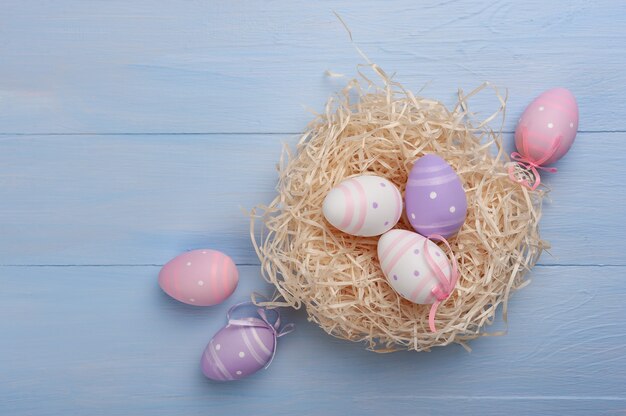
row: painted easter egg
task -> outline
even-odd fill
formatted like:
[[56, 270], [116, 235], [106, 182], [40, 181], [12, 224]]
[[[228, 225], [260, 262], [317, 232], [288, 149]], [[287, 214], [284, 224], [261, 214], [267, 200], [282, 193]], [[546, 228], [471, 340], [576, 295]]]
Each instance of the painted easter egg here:
[[518, 151], [524, 156], [540, 165], [550, 165], [564, 156], [573, 144], [578, 127], [579, 117], [578, 105], [574, 96], [570, 91], [564, 88], [555, 88], [544, 92], [535, 99], [525, 110], [520, 119], [515, 132], [515, 141]]
[[201, 306], [211, 306], [221, 303], [233, 293], [238, 283], [238, 271], [232, 259], [228, 256], [218, 251], [207, 249], [188, 251], [176, 257], [163, 266], [159, 274], [159, 284], [163, 291], [178, 301], [192, 305]]
[[245, 318], [240, 321], [251, 323], [251, 326], [234, 325], [230, 324], [220, 330], [211, 340], [207, 346], [201, 358], [201, 368], [204, 375], [212, 380], [221, 381], [237, 380], [248, 376], [258, 371], [266, 366], [273, 355], [276, 339], [270, 325], [257, 318]]
[[466, 195], [459, 177], [449, 164], [439, 156], [432, 154], [428, 154], [418, 159], [414, 164], [410, 172], [405, 193], [405, 200], [407, 215], [411, 225], [416, 231], [424, 236], [438, 234], [446, 238], [456, 234], [464, 223], [467, 211], [467, 202]]
[[391, 229], [399, 221], [402, 211], [402, 197], [397, 187], [387, 179], [371, 175], [363, 175], [345, 180], [331, 190], [326, 197], [323, 203], [323, 213], [328, 222], [338, 229], [346, 233], [357, 236], [374, 236], [382, 234]]
[[427, 261], [425, 250], [425, 243], [428, 244], [428, 253], [450, 282], [452, 269], [445, 253], [436, 244], [419, 234], [406, 230], [394, 229], [380, 237], [377, 248], [380, 266], [390, 285], [400, 296], [416, 304], [432, 304], [437, 300], [432, 290], [440, 284], [439, 279]]

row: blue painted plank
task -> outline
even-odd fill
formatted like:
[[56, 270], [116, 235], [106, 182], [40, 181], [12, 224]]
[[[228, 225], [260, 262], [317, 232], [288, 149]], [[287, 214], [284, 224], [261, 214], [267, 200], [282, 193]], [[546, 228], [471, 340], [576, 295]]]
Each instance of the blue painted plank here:
[[[626, 3], [618, 1], [441, 1], [351, 2], [232, 2], [113, 0], [105, 2], [4, 0], [0, 6], [0, 133], [44, 133], [40, 136], [0, 136], [0, 264], [129, 264], [125, 267], [0, 267], [0, 414], [22, 415], [235, 414], [433, 414], [613, 414], [626, 412], [624, 296], [626, 201], [622, 188], [626, 110], [623, 44], [626, 40]], [[580, 100], [582, 133], [557, 173], [545, 180], [554, 190], [544, 212], [542, 232], [555, 247], [533, 272], [534, 283], [511, 300], [509, 335], [478, 340], [471, 355], [455, 346], [425, 354], [376, 355], [323, 334], [300, 313], [287, 313], [299, 324], [298, 332], [283, 339], [275, 364], [267, 371], [239, 384], [221, 385], [204, 381], [197, 368], [198, 356], [213, 332], [222, 324], [227, 304], [204, 311], [181, 305], [161, 294], [155, 283], [158, 266], [180, 251], [205, 245], [225, 249], [240, 264], [257, 264], [247, 237], [247, 222], [238, 209], [272, 199], [280, 142], [289, 135], [63, 135], [96, 132], [239, 132], [282, 133], [300, 131], [310, 118], [301, 105], [317, 108], [346, 81], [322, 76], [326, 69], [351, 75], [360, 59], [330, 9], [342, 14], [364, 52], [415, 91], [430, 81], [424, 94], [451, 103], [457, 86], [468, 90], [487, 79], [510, 90], [508, 131], [527, 103], [542, 90], [560, 84], [571, 88]], [[242, 282], [231, 301], [244, 300], [253, 289], [269, 290], [260, 279], [258, 266], [241, 266]], [[494, 98], [485, 93], [472, 102], [484, 115], [495, 107]]]
[[[259, 264], [249, 240], [249, 221], [241, 210], [272, 201], [277, 176], [275, 170], [283, 141], [295, 141], [287, 135], [232, 135], [152, 136], [136, 135], [132, 136], [53, 136], [6, 137], [0, 139], [0, 231], [0, 264], [162, 264], [178, 253], [192, 248], [211, 247], [225, 251], [241, 264]], [[625, 133], [582, 133], [569, 154], [558, 164], [559, 172], [553, 175], [544, 174], [545, 181], [553, 190], [545, 206], [541, 227], [543, 237], [553, 244], [553, 249], [541, 259], [541, 264], [625, 264], [626, 194], [618, 191], [626, 179], [623, 172]]]
[[[0, 15], [0, 132], [23, 133], [187, 132], [300, 132], [310, 117], [303, 105], [320, 110], [329, 95], [345, 84], [344, 80], [327, 79], [323, 74], [326, 69], [354, 76], [356, 64], [363, 63], [331, 9], [341, 14], [352, 29], [356, 41], [369, 56], [414, 91], [429, 83], [424, 94], [451, 104], [458, 86], [468, 91], [486, 80], [510, 89], [510, 114], [517, 115], [541, 91], [559, 85], [569, 87], [579, 99], [582, 117], [580, 127], [583, 131], [626, 130], [626, 86], [625, 57], [620, 51], [626, 43], [626, 2], [613, 0], [560, 2], [501, 0], [420, 1], [366, 2], [356, 7], [352, 1], [231, 2], [177, 1], [164, 2], [115, 0], [100, 2], [78, 0], [40, 1], [3, 0]], [[496, 108], [496, 101], [487, 93], [473, 101], [484, 116]], [[512, 131], [516, 116], [507, 122], [507, 129]]]
[[175, 415], [295, 415], [395, 414], [401, 412], [440, 415], [462, 412], [485, 415], [583, 415], [625, 411], [626, 407], [626, 322], [623, 318], [624, 267], [536, 267], [533, 284], [514, 295], [510, 304], [508, 336], [483, 338], [472, 343], [473, 350], [470, 354], [457, 345], [438, 349], [430, 353], [399, 353], [380, 355], [363, 350], [363, 346], [334, 339], [306, 320], [303, 312], [285, 311], [286, 321], [293, 320], [299, 325], [295, 333], [281, 339], [275, 362], [268, 370], [239, 383], [219, 384], [204, 380], [197, 365], [205, 344], [223, 323], [227, 306], [243, 299], [253, 290], [267, 291], [256, 266], [241, 267], [241, 284], [228, 303], [211, 308], [196, 308], [175, 302], [161, 292], [155, 282], [159, 267], [132, 267], [0, 267], [0, 363], [0, 413], [14, 415], [105, 415], [152, 414]]

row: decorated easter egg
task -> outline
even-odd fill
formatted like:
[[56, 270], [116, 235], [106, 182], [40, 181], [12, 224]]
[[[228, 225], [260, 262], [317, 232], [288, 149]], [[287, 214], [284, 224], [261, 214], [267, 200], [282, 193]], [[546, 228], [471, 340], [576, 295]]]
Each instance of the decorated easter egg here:
[[338, 229], [349, 234], [357, 236], [374, 236], [382, 234], [392, 228], [399, 221], [402, 211], [402, 198], [400, 192], [394, 184], [385, 178], [371, 175], [363, 175], [345, 180], [329, 192], [323, 203], [323, 213], [328, 222]]
[[523, 156], [539, 165], [549, 165], [563, 157], [573, 144], [578, 127], [579, 115], [577, 103], [572, 93], [564, 88], [555, 88], [544, 92], [535, 99], [525, 110], [520, 119], [515, 132], [515, 141], [517, 149]]
[[221, 303], [232, 294], [238, 283], [238, 270], [230, 257], [218, 251], [207, 249], [201, 249], [184, 253], [176, 257], [163, 266], [159, 274], [159, 284], [163, 291], [178, 301], [192, 305], [201, 306], [209, 306]]
[[446, 238], [456, 234], [464, 223], [467, 211], [467, 202], [466, 195], [459, 177], [449, 164], [439, 156], [432, 154], [428, 154], [418, 159], [414, 164], [409, 175], [405, 195], [406, 212], [411, 225], [416, 231], [424, 236], [438, 234]]
[[[204, 375], [212, 380], [221, 381], [237, 380], [246, 377], [271, 364], [276, 351], [277, 339], [293, 331], [295, 327], [292, 323], [281, 326], [280, 312], [276, 309], [268, 310], [261, 308], [257, 308], [251, 301], [232, 306], [228, 313], [228, 324], [215, 334], [205, 349], [201, 359], [201, 369]], [[245, 307], [256, 307], [255, 315], [238, 318], [233, 317], [234, 312]], [[275, 318], [271, 324], [267, 312], [272, 312]]]
[[240, 379], [250, 375], [265, 367], [273, 355], [276, 339], [270, 325], [256, 318], [245, 318], [242, 322], [248, 322], [255, 325], [245, 326], [229, 324], [216, 333], [207, 346], [201, 358], [201, 368], [204, 375], [212, 380], [223, 381]]
[[[439, 267], [450, 283], [452, 270], [446, 254], [436, 244], [419, 234], [407, 230], [393, 229], [380, 237], [377, 248], [380, 266], [390, 285], [400, 296], [416, 304], [433, 304], [437, 299], [433, 292], [434, 288], [440, 286], [440, 280], [429, 263], [426, 256], [430, 255], [435, 264]], [[429, 246], [426, 254], [425, 244]]]

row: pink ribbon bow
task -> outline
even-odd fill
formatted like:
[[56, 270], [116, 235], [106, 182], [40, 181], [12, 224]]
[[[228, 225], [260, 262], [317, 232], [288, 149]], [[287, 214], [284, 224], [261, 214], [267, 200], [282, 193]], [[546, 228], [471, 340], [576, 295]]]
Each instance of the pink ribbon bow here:
[[277, 347], [277, 339], [295, 330], [295, 324], [291, 323], [284, 325], [282, 329], [280, 327], [280, 314], [277, 309], [269, 310], [276, 313], [276, 319], [273, 325], [271, 324], [267, 316], [265, 309], [259, 307], [256, 311], [260, 318], [250, 317], [239, 319], [232, 319], [231, 316], [236, 309], [247, 306], [256, 306], [251, 302], [243, 302], [234, 305], [230, 308], [227, 314], [228, 323], [227, 326], [253, 327], [266, 328], [270, 329], [272, 333], [274, 347], [270, 359], [264, 367], [266, 370], [274, 359]]
[[538, 169], [552, 173], [556, 173], [557, 169], [553, 167], [543, 167], [541, 165], [551, 158], [559, 147], [562, 138], [561, 135], [557, 136], [548, 152], [544, 156], [537, 160], [533, 160], [529, 155], [529, 152], [527, 138], [527, 131], [526, 127], [521, 127], [522, 145], [523, 154], [516, 152], [511, 153], [511, 158], [524, 168], [531, 171], [535, 179], [535, 183], [531, 186], [527, 179], [517, 179], [514, 174], [514, 165], [509, 166], [508, 172], [510, 179], [515, 182], [521, 184], [529, 189], [534, 190], [540, 185], [541, 181]]
[[[432, 304], [429, 315], [429, 325], [431, 332], [436, 332], [435, 321], [435, 315], [440, 304], [451, 295], [455, 288], [459, 277], [458, 271], [457, 262], [451, 247], [445, 238], [437, 234], [433, 234], [428, 236], [424, 242], [424, 251], [427, 262], [439, 281], [439, 284], [432, 289], [431, 293], [437, 300]], [[452, 261], [452, 268], [450, 278], [449, 280], [443, 271], [429, 253], [428, 244], [430, 239], [434, 239], [444, 243], [450, 252], [450, 256]]]

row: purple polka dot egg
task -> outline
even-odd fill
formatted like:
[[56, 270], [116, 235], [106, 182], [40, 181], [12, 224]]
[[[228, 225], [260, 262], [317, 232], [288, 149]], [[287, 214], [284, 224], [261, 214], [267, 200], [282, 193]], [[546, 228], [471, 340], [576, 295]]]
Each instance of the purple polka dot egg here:
[[266, 366], [272, 355], [275, 340], [271, 329], [267, 326], [262, 325], [249, 327], [228, 325], [218, 332], [208, 344], [201, 359], [201, 370], [206, 377], [216, 381], [226, 381], [240, 379], [253, 374]]
[[405, 193], [405, 202], [408, 219], [415, 231], [424, 236], [438, 234], [446, 238], [450, 237], [456, 234], [464, 223], [467, 211], [467, 202], [466, 195], [459, 177], [450, 165], [442, 158], [433, 154], [428, 154], [418, 159], [414, 164], [410, 172]]
[[163, 291], [178, 301], [195, 306], [211, 306], [221, 303], [233, 293], [238, 283], [238, 271], [232, 259], [224, 253], [215, 250], [201, 249], [187, 252], [180, 255], [171, 260], [163, 266], [159, 274], [159, 284]]
[[372, 175], [362, 175], [342, 181], [328, 193], [323, 203], [323, 214], [327, 221], [334, 227], [348, 234], [367, 237], [380, 235], [393, 228], [400, 218], [403, 207], [401, 194], [397, 187], [387, 179]]
[[424, 245], [428, 243], [428, 252], [435, 263], [441, 270], [450, 282], [452, 268], [445, 253], [436, 244], [419, 234], [407, 230], [395, 229], [389, 231], [380, 237], [377, 250], [380, 266], [390, 285], [400, 296], [416, 304], [431, 304], [437, 301], [432, 289], [441, 284], [427, 260]]
[[288, 324], [280, 328], [280, 317], [272, 325], [268, 320], [264, 309], [257, 309], [258, 316], [251, 316], [231, 320], [230, 315], [233, 310], [246, 305], [242, 304], [233, 307], [229, 313], [229, 319], [228, 324], [215, 334], [206, 347], [201, 358], [201, 370], [207, 378], [217, 381], [228, 381], [241, 379], [251, 375], [264, 368], [268, 367], [274, 356], [276, 348], [277, 338], [288, 333], [293, 330], [293, 324]]

